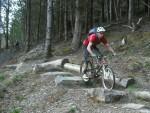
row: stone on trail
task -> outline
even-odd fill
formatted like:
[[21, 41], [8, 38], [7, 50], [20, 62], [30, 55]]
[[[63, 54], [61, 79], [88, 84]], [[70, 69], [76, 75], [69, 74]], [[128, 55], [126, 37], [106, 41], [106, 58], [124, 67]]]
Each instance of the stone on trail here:
[[87, 96], [93, 100], [97, 102], [102, 102], [109, 103], [117, 101], [119, 101], [121, 97], [123, 97], [127, 95], [124, 91], [113, 90], [109, 90], [101, 88], [90, 88], [92, 89], [87, 89]]
[[146, 101], [150, 101], [150, 92], [148, 91], [135, 91], [137, 92], [133, 92], [134, 96], [140, 99], [142, 99]]
[[125, 88], [127, 88], [129, 85], [134, 84], [135, 80], [132, 78], [123, 78], [121, 79], [116, 77], [115, 80], [116, 84]]
[[122, 108], [131, 109], [137, 110], [143, 113], [150, 113], [150, 107], [146, 106], [147, 105], [133, 103], [130, 103], [122, 105]]
[[83, 81], [81, 77], [77, 76], [69, 77], [57, 76], [55, 79], [55, 84], [58, 85], [67, 85], [78, 84], [83, 83]]

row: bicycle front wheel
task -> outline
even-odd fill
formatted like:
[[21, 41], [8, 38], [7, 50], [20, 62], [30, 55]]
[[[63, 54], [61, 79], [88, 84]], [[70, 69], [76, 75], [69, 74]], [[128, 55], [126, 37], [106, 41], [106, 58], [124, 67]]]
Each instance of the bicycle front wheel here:
[[115, 84], [115, 76], [113, 71], [112, 68], [111, 68], [107, 66], [106, 65], [103, 69], [102, 83], [104, 88], [110, 90], [114, 88]]

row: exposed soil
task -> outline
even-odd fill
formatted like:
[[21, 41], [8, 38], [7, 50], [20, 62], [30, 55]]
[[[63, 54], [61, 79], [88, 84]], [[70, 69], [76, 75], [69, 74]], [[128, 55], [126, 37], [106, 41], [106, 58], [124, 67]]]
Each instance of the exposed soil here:
[[[15, 78], [12, 83], [5, 83], [8, 79], [13, 77], [12, 74], [15, 70], [2, 68], [0, 70], [0, 76], [5, 75], [5, 80], [1, 80], [1, 83], [7, 87], [3, 89], [4, 95], [0, 99], [0, 112], [3, 113], [81, 113], [138, 113], [142, 112], [138, 110], [124, 109], [123, 110], [122, 105], [129, 102], [134, 103], [140, 103], [145, 105], [150, 106], [150, 102], [145, 101], [137, 99], [131, 96], [123, 98], [119, 101], [115, 103], [111, 103], [109, 104], [97, 102], [93, 99], [89, 98], [84, 90], [88, 86], [81, 86], [75, 87], [74, 85], [69, 87], [61, 86], [56, 86], [55, 81], [55, 76], [41, 76], [39, 72], [39, 74], [34, 74], [30, 72], [22, 74], [20, 78]], [[104, 53], [110, 56], [111, 65], [115, 71], [116, 75], [123, 78], [128, 76], [133, 77], [136, 81], [134, 85], [130, 86], [126, 89], [120, 87], [119, 90], [123, 90], [129, 92], [133, 90], [146, 90], [150, 91], [150, 55], [149, 51], [150, 47], [150, 41], [149, 39], [150, 33], [142, 33], [142, 38], [138, 41], [135, 40], [139, 35], [139, 33], [135, 33], [133, 34], [127, 35], [128, 43], [124, 46], [120, 46], [120, 40], [122, 39], [122, 35], [120, 33], [116, 33], [118, 37], [115, 38], [116, 35], [112, 35], [110, 32], [107, 37], [113, 36], [110, 40], [114, 43], [111, 43], [117, 52], [118, 56], [112, 58], [109, 53], [102, 48], [101, 49]], [[44, 56], [42, 56], [43, 46], [39, 46], [35, 50], [24, 55], [15, 55], [18, 57], [13, 58], [12, 55], [5, 61], [0, 56], [0, 62], [4, 61], [3, 62], [3, 66], [7, 64], [23, 61], [31, 65], [37, 63], [44, 62]], [[68, 41], [67, 43], [63, 42], [58, 44], [54, 49], [54, 56], [48, 60], [52, 60], [64, 57], [68, 57], [71, 59], [70, 62], [80, 64], [82, 57], [82, 50], [81, 48], [77, 51], [73, 53], [70, 50], [70, 44]], [[74, 73], [76, 77], [79, 73]], [[7, 56], [9, 54], [4, 54]]]

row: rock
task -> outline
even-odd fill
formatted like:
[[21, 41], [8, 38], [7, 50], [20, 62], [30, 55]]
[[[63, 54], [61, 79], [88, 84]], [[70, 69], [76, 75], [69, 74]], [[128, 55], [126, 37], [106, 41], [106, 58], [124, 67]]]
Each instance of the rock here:
[[135, 80], [132, 78], [125, 78], [119, 79], [121, 78], [115, 78], [115, 80], [116, 84], [125, 88], [127, 88], [129, 85], [134, 84]]
[[77, 76], [72, 77], [68, 77], [58, 76], [55, 78], [55, 81], [56, 85], [67, 85], [78, 84], [83, 83], [83, 82], [82, 78]]
[[150, 92], [148, 91], [135, 91], [137, 92], [133, 92], [134, 96], [141, 99], [148, 101], [150, 101]]
[[144, 113], [150, 113], [150, 108], [148, 106], [141, 104], [131, 103], [126, 104], [122, 105], [122, 108], [131, 109], [137, 110]]
[[87, 95], [92, 99], [97, 102], [103, 102], [108, 103], [112, 102], [119, 101], [121, 97], [125, 96], [127, 94], [123, 91], [111, 90], [112, 91], [101, 88], [90, 88], [92, 89], [87, 89]]

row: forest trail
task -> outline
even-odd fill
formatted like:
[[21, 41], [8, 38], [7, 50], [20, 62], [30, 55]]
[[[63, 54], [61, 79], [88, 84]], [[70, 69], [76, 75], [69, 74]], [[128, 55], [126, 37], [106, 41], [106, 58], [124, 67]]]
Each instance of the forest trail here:
[[[76, 53], [70, 53], [70, 48], [69, 50], [70, 45], [65, 43], [61, 43], [54, 48], [55, 52], [53, 57], [47, 60], [44, 59], [43, 53], [43, 47], [39, 46], [35, 48], [29, 52], [25, 54], [19, 55], [13, 59], [11, 59], [11, 63], [7, 61], [7, 64], [12, 64], [16, 63], [19, 64], [16, 69], [14, 68], [4, 68], [4, 67], [0, 69], [0, 74], [1, 86], [0, 84], [1, 89], [0, 96], [1, 96], [0, 101], [1, 99], [0, 109], [2, 113], [9, 112], [13, 113], [16, 111], [20, 113], [27, 113], [31, 112], [36, 113], [107, 113], [105, 112], [112, 113], [149, 113], [150, 102], [140, 99], [138, 99], [131, 95], [130, 96], [126, 96], [115, 102], [111, 103], [98, 102], [93, 98], [89, 98], [86, 89], [97, 88], [93, 86], [88, 86], [78, 83], [73, 83], [66, 85], [56, 85], [56, 78], [59, 76], [70, 76], [68, 77], [78, 76], [79, 78], [79, 73], [74, 72], [58, 68], [53, 68], [42, 70], [38, 73], [33, 73], [32, 71], [33, 65], [55, 60], [66, 57], [69, 58], [71, 63], [80, 64], [82, 57], [82, 51], [81, 47]], [[148, 56], [143, 56], [139, 55], [136, 57], [135, 53], [124, 53], [127, 49], [123, 48], [122, 52], [118, 51], [119, 56], [111, 58], [111, 63], [114, 70], [120, 77], [133, 77], [136, 82], [132, 85], [127, 88], [116, 88], [116, 90], [124, 91], [130, 94], [133, 91], [146, 91], [144, 90], [150, 91], [149, 87], [150, 83], [149, 65], [150, 59]], [[54, 74], [55, 70], [57, 72], [68, 72], [73, 74], [71, 75], [62, 75]], [[132, 103], [132, 105], [135, 109], [127, 107], [127, 103]], [[46, 72], [51, 72], [51, 75], [41, 75]], [[145, 106], [137, 105], [133, 105], [133, 103], [143, 104]], [[98, 87], [103, 88], [99, 84]], [[147, 42], [145, 44], [147, 47]], [[114, 48], [117, 49], [117, 47]], [[139, 51], [142, 52], [142, 50]], [[131, 106], [131, 104], [128, 105]]]

